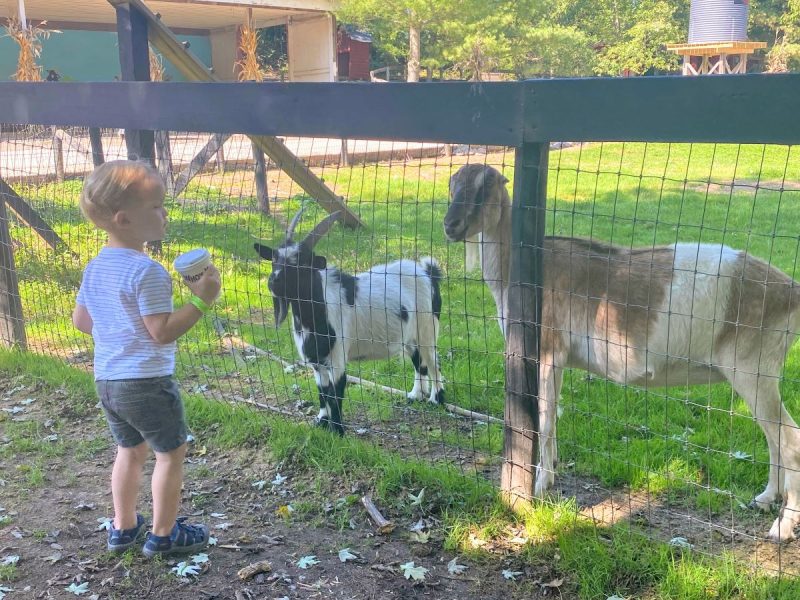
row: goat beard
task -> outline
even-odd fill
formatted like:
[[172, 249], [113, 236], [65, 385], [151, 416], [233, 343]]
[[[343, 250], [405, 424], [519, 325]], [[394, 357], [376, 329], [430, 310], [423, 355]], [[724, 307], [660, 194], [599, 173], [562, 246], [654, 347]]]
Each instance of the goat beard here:
[[286, 318], [288, 314], [288, 310], [289, 304], [286, 299], [273, 296], [274, 312], [274, 317], [275, 327], [278, 328], [283, 322]]

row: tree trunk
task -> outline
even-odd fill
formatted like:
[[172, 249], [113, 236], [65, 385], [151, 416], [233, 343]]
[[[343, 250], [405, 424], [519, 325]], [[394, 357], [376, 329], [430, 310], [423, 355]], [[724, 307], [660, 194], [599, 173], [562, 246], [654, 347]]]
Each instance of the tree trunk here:
[[409, 56], [407, 66], [407, 82], [419, 82], [420, 62], [420, 30], [418, 26], [412, 25], [409, 28]]

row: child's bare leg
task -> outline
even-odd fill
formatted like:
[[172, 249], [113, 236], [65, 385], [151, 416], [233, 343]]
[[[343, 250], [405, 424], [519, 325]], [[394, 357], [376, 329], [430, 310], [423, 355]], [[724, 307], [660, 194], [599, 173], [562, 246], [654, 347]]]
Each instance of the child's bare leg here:
[[186, 442], [176, 449], [166, 453], [155, 452], [156, 461], [152, 477], [153, 515], [153, 534], [157, 536], [168, 536], [172, 532], [178, 512], [183, 476], [183, 465], [187, 447]]
[[114, 528], [122, 530], [135, 528], [137, 524], [136, 509], [144, 464], [147, 458], [149, 450], [147, 444], [143, 442], [133, 447], [118, 447], [117, 453], [112, 472], [111, 482], [115, 516], [114, 521]]

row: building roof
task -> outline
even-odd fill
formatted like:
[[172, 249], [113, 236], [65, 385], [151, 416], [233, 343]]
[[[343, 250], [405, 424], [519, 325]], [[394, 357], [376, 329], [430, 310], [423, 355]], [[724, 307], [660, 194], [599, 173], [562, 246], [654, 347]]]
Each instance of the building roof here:
[[[152, 11], [161, 15], [161, 20], [176, 33], [189, 34], [206, 34], [210, 31], [227, 28], [245, 23], [250, 13], [257, 27], [285, 24], [289, 17], [302, 17], [309, 14], [334, 11], [335, 0], [144, 0]], [[100, 30], [116, 31], [115, 10], [107, 0], [25, 0], [25, 10], [27, 19], [34, 22], [47, 21], [48, 28], [59, 29]], [[10, 17], [16, 17], [18, 0], [0, 0], [0, 26]]]

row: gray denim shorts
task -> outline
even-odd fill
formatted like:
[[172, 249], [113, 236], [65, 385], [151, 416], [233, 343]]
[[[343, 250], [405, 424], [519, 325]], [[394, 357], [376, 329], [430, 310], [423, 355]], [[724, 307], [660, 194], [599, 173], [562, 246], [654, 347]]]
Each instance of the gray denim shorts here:
[[171, 375], [153, 378], [117, 380], [98, 380], [95, 385], [113, 437], [119, 446], [127, 448], [136, 446], [145, 441], [154, 451], [163, 453], [171, 451], [179, 447], [187, 441], [187, 429], [185, 421], [183, 404], [177, 384]]

